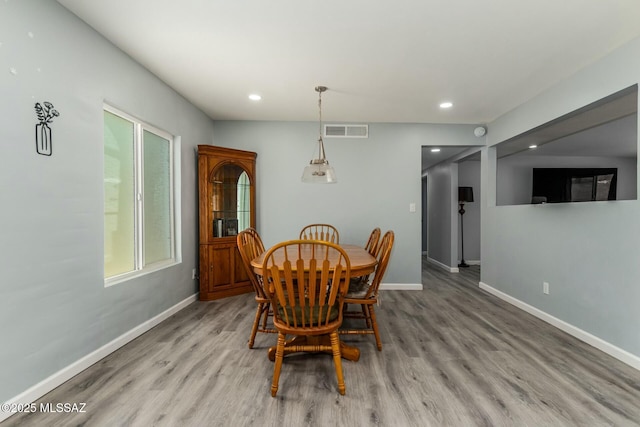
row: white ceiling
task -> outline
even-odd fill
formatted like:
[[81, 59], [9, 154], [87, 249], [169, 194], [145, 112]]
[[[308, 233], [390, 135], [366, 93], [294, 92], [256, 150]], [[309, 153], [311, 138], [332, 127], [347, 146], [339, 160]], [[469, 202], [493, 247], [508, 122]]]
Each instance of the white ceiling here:
[[618, 157], [635, 158], [637, 153], [637, 115], [634, 114], [579, 132], [568, 135], [540, 146], [534, 150], [527, 150], [517, 154], [531, 156], [574, 156], [607, 157]]
[[[640, 0], [399, 0], [391, 1], [369, 0], [225, 0], [57, 0], [214, 119], [243, 120], [317, 120], [317, 85], [329, 86], [323, 97], [323, 119], [343, 122], [488, 123], [640, 34]], [[438, 104], [447, 99], [455, 104], [450, 110], [439, 110]], [[264, 98], [259, 103], [247, 100], [249, 93], [259, 93]]]
[[[421, 154], [421, 170], [423, 174], [430, 168], [445, 161], [450, 161], [451, 157], [456, 157], [465, 151], [474, 147], [470, 146], [423, 146]], [[475, 146], [479, 149], [475, 154], [460, 160], [480, 160], [479, 147]], [[434, 148], [441, 150], [437, 152], [430, 151]]]

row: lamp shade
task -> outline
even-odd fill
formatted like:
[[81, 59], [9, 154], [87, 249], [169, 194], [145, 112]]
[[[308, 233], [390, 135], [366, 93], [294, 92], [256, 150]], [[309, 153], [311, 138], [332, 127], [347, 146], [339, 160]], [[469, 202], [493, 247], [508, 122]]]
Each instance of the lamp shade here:
[[313, 159], [309, 165], [305, 167], [302, 177], [302, 182], [309, 183], [337, 183], [337, 179], [334, 168], [329, 165], [328, 161], [319, 159]]
[[473, 188], [471, 187], [458, 187], [458, 202], [461, 203], [473, 202], [474, 201], [473, 194]]

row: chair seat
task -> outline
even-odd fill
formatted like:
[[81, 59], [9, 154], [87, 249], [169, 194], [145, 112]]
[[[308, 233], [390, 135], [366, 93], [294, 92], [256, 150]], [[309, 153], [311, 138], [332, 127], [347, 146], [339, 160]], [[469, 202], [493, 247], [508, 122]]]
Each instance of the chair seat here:
[[362, 276], [364, 277], [359, 277], [351, 279], [347, 293], [345, 297], [347, 298], [354, 298], [361, 299], [365, 297], [368, 291], [369, 287], [368, 276]]
[[[278, 313], [283, 319], [285, 315], [285, 309], [290, 319], [296, 318], [298, 322], [299, 327], [306, 327], [311, 326], [308, 319], [318, 319], [318, 314], [325, 320], [327, 315], [327, 311], [331, 309], [328, 321], [331, 322], [335, 321], [339, 316], [339, 304], [335, 304], [332, 306], [325, 306], [303, 307], [297, 306], [293, 307], [278, 307]], [[314, 320], [313, 326], [317, 326], [317, 324]], [[305, 323], [301, 323], [303, 318], [305, 319]]]

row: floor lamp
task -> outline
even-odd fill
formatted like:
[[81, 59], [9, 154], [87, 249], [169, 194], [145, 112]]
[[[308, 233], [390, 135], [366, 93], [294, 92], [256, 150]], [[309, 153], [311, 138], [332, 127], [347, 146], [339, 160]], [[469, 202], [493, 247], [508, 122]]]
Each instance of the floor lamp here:
[[463, 219], [465, 211], [464, 206], [465, 203], [469, 203], [474, 201], [473, 196], [473, 187], [458, 187], [458, 194], [459, 212], [461, 220], [460, 219], [461, 239], [461, 261], [458, 267], [469, 267], [469, 265], [465, 262], [464, 257], [464, 238]]

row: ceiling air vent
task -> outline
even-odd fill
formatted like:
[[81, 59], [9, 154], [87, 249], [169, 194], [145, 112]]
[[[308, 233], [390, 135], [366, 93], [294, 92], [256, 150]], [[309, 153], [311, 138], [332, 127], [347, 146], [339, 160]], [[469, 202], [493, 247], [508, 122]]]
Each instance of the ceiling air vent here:
[[324, 126], [324, 137], [349, 138], [368, 138], [368, 125], [338, 125], [328, 124]]

